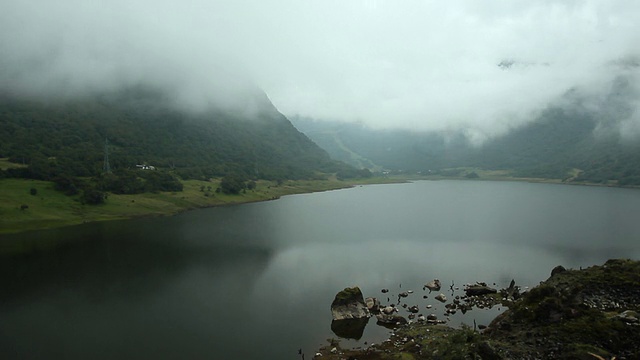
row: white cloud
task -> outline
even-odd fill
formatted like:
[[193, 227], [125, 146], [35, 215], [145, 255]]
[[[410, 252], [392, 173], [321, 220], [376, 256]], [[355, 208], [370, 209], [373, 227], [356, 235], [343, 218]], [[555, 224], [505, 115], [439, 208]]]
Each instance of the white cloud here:
[[[440, 2], [376, 0], [188, 1], [110, 1], [106, 2], [25, 0], [0, 4], [1, 79], [15, 86], [50, 89], [64, 79], [69, 89], [109, 86], [144, 80], [178, 89], [181, 96], [196, 104], [213, 97], [229, 101], [229, 94], [245, 87], [245, 81], [235, 81], [241, 72], [262, 87], [282, 112], [322, 118], [358, 120], [374, 126], [438, 129], [467, 125], [477, 134], [493, 134], [519, 122], [573, 86], [599, 84], [613, 76], [616, 68], [605, 65], [610, 61], [636, 53], [640, 38], [640, 3], [633, 1], [473, 1]], [[496, 65], [504, 60], [514, 60], [516, 64], [506, 71]]]

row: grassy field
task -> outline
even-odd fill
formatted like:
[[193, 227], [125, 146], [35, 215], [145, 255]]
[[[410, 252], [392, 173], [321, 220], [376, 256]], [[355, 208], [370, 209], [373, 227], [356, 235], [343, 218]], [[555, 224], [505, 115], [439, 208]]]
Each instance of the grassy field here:
[[[125, 219], [146, 216], [159, 216], [170, 215], [192, 209], [269, 200], [278, 198], [285, 195], [323, 191], [349, 187], [354, 185], [393, 182], [398, 182], [398, 180], [379, 178], [366, 179], [358, 181], [339, 181], [335, 179], [325, 180], [313, 180], [287, 181], [279, 185], [275, 182], [259, 181], [256, 188], [237, 195], [231, 195], [214, 192], [220, 181], [200, 181], [192, 180], [184, 181], [184, 191], [172, 193], [150, 193], [131, 195], [109, 194], [104, 205], [82, 205], [77, 197], [69, 197], [55, 190], [52, 182], [18, 179], [0, 179], [0, 233], [13, 233], [31, 230], [52, 228], [89, 222]], [[31, 189], [35, 189], [36, 194], [31, 196]]]

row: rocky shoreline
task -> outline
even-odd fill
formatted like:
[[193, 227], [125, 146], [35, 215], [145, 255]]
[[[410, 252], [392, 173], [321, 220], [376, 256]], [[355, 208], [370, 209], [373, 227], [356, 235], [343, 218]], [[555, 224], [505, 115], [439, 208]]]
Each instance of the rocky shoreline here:
[[[418, 296], [409, 290], [400, 292], [395, 303], [383, 306], [377, 298], [364, 298], [359, 288], [349, 288], [337, 294], [332, 307], [332, 330], [341, 338], [360, 338], [369, 317], [375, 317], [378, 324], [393, 329], [391, 336], [380, 344], [367, 344], [365, 349], [342, 349], [338, 340], [332, 339], [314, 355], [314, 359], [574, 359], [640, 359], [640, 261], [608, 260], [604, 265], [577, 270], [567, 270], [560, 266], [553, 269], [550, 278], [529, 291], [523, 291], [512, 281], [509, 287], [498, 290], [484, 283], [468, 284], [463, 289], [465, 295], [455, 295], [456, 288], [452, 283], [450, 299], [441, 291], [442, 284], [436, 279], [426, 284], [423, 290], [430, 291], [422, 298], [432, 297], [445, 305], [442, 316], [431, 311], [429, 306], [412, 305], [411, 298]], [[453, 328], [446, 325], [448, 314], [493, 306], [508, 308], [487, 326], [482, 325]], [[381, 289], [382, 295], [391, 300], [387, 289]]]

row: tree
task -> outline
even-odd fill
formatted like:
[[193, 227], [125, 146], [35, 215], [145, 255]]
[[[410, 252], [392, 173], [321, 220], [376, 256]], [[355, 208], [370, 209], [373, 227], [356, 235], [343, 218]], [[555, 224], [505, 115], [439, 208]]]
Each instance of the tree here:
[[88, 188], [83, 191], [82, 198], [82, 202], [85, 204], [92, 205], [96, 205], [104, 203], [105, 198], [105, 194], [102, 192], [94, 188]]
[[246, 188], [245, 180], [238, 175], [229, 175], [224, 177], [223, 177], [220, 184], [220, 188], [222, 192], [229, 194], [239, 194], [242, 190]]

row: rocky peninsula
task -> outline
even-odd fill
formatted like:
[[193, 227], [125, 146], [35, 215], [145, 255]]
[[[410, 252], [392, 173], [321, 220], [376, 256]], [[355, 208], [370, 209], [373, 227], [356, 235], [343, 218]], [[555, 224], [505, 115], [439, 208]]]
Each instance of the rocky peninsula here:
[[[465, 294], [448, 299], [440, 291], [441, 283], [436, 279], [424, 285], [445, 303], [445, 313], [472, 311], [474, 307], [501, 306], [508, 308], [487, 326], [464, 326], [456, 329], [449, 326], [435, 314], [419, 314], [423, 309], [399, 303], [409, 292], [399, 294], [397, 304], [383, 305], [375, 298], [364, 299], [359, 288], [349, 288], [335, 296], [341, 310], [332, 312], [334, 319], [331, 327], [338, 336], [357, 338], [362, 335], [362, 328], [358, 328], [358, 322], [366, 324], [370, 317], [375, 316], [379, 324], [394, 329], [389, 338], [378, 344], [365, 344], [365, 348], [351, 349], [341, 348], [339, 340], [332, 339], [314, 355], [314, 359], [406, 359], [640, 359], [640, 261], [616, 259], [608, 261], [604, 264], [583, 269], [569, 269], [559, 266], [552, 270], [550, 278], [528, 291], [523, 291], [513, 282], [506, 289], [496, 290], [484, 283], [468, 284], [464, 289]], [[387, 296], [388, 289], [382, 289]], [[409, 313], [406, 319], [402, 313]]]

